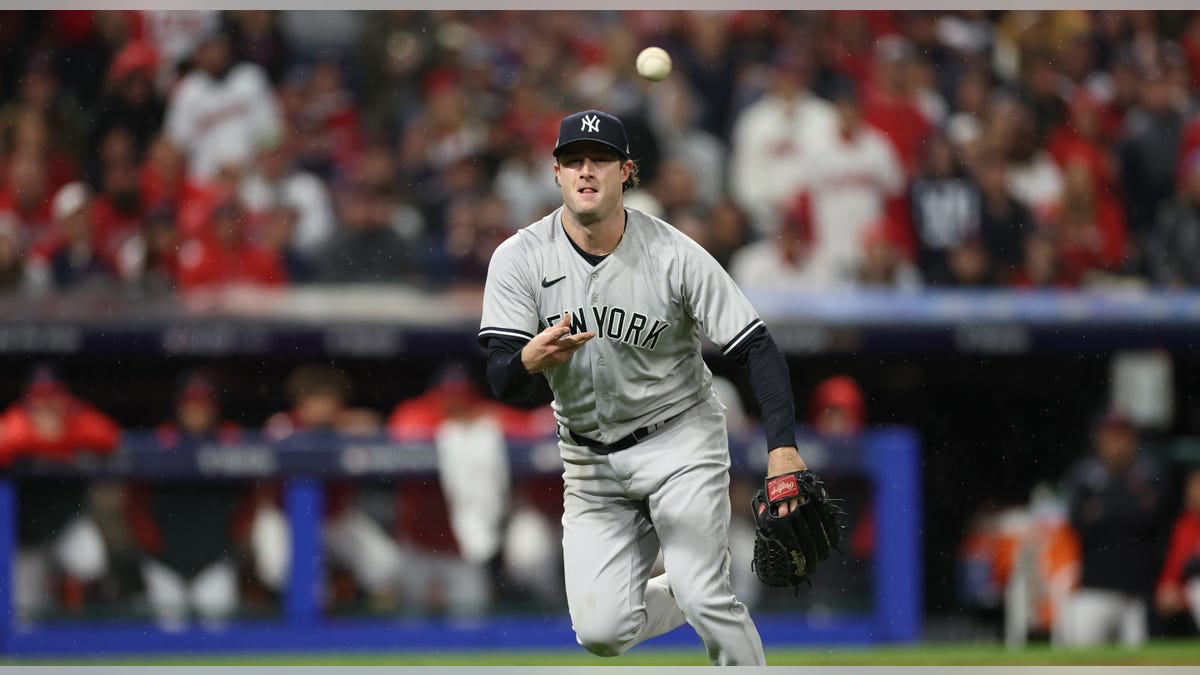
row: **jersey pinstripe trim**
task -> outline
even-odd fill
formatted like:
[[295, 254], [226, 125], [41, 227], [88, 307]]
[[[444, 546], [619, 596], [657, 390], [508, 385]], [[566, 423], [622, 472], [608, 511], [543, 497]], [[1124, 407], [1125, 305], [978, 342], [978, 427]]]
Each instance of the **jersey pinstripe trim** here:
[[482, 327], [478, 333], [478, 338], [481, 339], [485, 337], [492, 336], [529, 340], [533, 339], [533, 335], [517, 329], [494, 327]]
[[765, 328], [764, 322], [760, 319], [755, 319], [734, 337], [726, 346], [722, 348], [722, 353], [727, 355], [735, 349], [747, 339], [757, 328], [761, 327]]

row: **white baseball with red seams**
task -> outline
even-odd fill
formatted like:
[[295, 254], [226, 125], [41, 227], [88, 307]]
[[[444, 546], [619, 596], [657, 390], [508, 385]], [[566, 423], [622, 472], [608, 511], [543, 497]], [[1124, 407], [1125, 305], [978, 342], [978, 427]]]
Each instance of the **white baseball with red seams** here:
[[672, 68], [672, 62], [668, 53], [660, 47], [653, 46], [643, 49], [638, 55], [635, 63], [638, 74], [650, 81], [660, 81], [669, 76]]

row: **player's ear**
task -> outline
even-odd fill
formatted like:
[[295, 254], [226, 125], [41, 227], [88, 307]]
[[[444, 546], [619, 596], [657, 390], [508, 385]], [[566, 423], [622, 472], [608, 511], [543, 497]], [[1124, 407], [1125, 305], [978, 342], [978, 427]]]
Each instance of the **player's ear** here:
[[626, 159], [622, 165], [622, 176], [621, 183], [623, 192], [634, 188], [638, 187], [640, 183], [639, 178], [639, 171], [637, 163], [631, 159]]

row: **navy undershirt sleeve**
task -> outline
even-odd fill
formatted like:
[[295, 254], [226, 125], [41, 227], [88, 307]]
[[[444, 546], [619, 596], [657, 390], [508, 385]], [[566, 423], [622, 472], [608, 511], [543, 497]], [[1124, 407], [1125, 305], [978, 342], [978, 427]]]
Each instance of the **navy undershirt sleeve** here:
[[525, 406], [546, 404], [552, 399], [543, 377], [529, 373], [521, 361], [520, 353], [527, 341], [511, 338], [489, 336], [487, 343], [487, 379], [496, 397], [507, 403]]
[[796, 445], [795, 428], [795, 408], [788, 367], [783, 355], [765, 327], [761, 327], [746, 340], [729, 353], [747, 374], [753, 392], [761, 410], [761, 419], [769, 450], [779, 447]]

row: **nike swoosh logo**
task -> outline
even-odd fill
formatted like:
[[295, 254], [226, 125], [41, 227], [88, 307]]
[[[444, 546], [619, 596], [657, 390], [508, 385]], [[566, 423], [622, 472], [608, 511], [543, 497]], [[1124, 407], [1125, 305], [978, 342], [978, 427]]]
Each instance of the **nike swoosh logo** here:
[[565, 275], [556, 279], [548, 281], [544, 276], [541, 282], [542, 287], [547, 288], [552, 286], [566, 278]]

